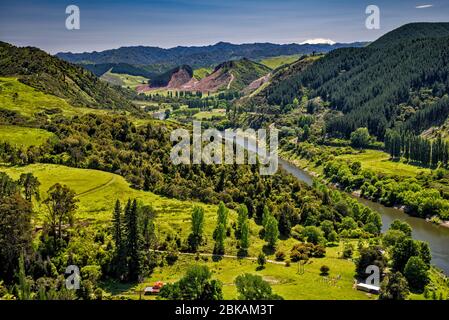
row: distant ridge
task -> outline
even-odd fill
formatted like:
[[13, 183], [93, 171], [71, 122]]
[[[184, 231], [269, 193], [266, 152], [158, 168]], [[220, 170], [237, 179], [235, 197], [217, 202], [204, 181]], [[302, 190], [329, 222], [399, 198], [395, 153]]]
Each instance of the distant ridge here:
[[205, 66], [209, 67], [226, 61], [247, 58], [252, 60], [283, 55], [322, 53], [328, 52], [338, 48], [351, 47], [364, 47], [368, 42], [341, 43], [331, 44], [282, 44], [264, 43], [242, 44], [235, 44], [224, 42], [220, 42], [213, 45], [205, 46], [196, 46], [188, 47], [180, 46], [168, 49], [146, 46], [123, 47], [99, 52], [95, 52], [76, 53], [66, 52], [58, 53], [56, 56], [69, 62], [83, 64], [99, 64], [112, 63], [116, 64], [123, 63], [133, 65], [142, 66], [158, 64], [163, 64], [171, 66], [172, 68], [180, 65], [189, 65], [194, 69]]

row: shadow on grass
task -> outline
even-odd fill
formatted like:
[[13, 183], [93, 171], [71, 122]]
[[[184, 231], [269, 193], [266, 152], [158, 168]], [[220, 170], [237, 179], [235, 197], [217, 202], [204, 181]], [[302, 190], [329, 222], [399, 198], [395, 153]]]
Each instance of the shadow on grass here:
[[212, 261], [215, 262], [220, 262], [223, 258], [223, 256], [219, 254], [213, 254], [212, 257]]
[[262, 249], [263, 253], [266, 255], [271, 255], [275, 253], [275, 249], [274, 248], [267, 245], [264, 245]]
[[238, 252], [237, 253], [237, 257], [240, 259], [242, 259], [248, 256], [248, 251], [245, 249], [240, 248]]

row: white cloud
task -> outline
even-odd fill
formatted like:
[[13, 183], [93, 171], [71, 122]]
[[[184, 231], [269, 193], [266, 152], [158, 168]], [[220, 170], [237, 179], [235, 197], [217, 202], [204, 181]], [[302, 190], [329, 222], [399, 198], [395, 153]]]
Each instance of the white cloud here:
[[420, 5], [416, 6], [416, 9], [423, 9], [433, 7], [433, 4], [423, 4], [425, 5]]
[[301, 45], [306, 44], [327, 44], [332, 45], [336, 43], [336, 42], [330, 39], [318, 38], [314, 38], [316, 39], [309, 39], [304, 41], [300, 43]]

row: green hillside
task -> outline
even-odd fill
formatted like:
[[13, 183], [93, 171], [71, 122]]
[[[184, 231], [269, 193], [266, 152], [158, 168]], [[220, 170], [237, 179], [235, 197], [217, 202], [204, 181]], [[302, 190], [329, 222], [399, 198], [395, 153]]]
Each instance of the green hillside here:
[[102, 113], [104, 111], [87, 108], [82, 108], [74, 107], [68, 103], [65, 99], [49, 94], [44, 93], [34, 88], [20, 82], [17, 78], [11, 77], [0, 77], [0, 110], [9, 111], [19, 114], [28, 118], [33, 118], [39, 114], [51, 117], [54, 115], [63, 114], [69, 116], [82, 114], [90, 112]]
[[296, 55], [280, 56], [267, 58], [260, 60], [260, 63], [272, 69], [275, 69], [283, 65], [292, 63], [299, 59], [301, 55], [297, 54]]
[[[305, 70], [288, 74], [281, 82], [274, 83], [265, 90], [265, 102], [269, 105], [280, 105], [281, 109], [306, 95], [310, 97], [321, 96], [328, 102], [332, 108], [342, 112], [343, 116], [330, 118], [326, 123], [326, 129], [329, 134], [346, 137], [358, 127], [367, 127], [371, 133], [383, 140], [386, 129], [405, 121], [413, 114], [420, 111], [423, 107], [438, 101], [449, 91], [449, 68], [447, 62], [449, 58], [449, 31], [448, 24], [411, 24], [393, 31], [367, 47], [363, 48], [351, 48], [334, 50]], [[427, 89], [428, 95], [422, 94]]]
[[64, 61], [50, 55], [39, 49], [31, 47], [19, 48], [0, 41], [0, 76], [12, 76], [16, 77], [23, 83], [45, 93], [54, 95], [67, 100], [73, 106], [110, 109], [119, 109], [134, 110], [132, 104], [128, 102], [124, 95], [118, 88], [114, 88], [103, 82], [90, 72], [80, 67]]
[[244, 58], [244, 59], [225, 62], [219, 65], [215, 69], [215, 71], [220, 70], [222, 74], [227, 73], [233, 75], [233, 80], [230, 85], [228, 89], [235, 90], [241, 90], [255, 80], [268, 74], [271, 70], [270, 68], [264, 65]]
[[47, 131], [41, 129], [22, 127], [18, 126], [2, 125], [0, 123], [0, 143], [7, 142], [14, 146], [21, 146], [25, 147], [34, 146], [39, 146], [45, 143], [49, 139], [55, 135]]

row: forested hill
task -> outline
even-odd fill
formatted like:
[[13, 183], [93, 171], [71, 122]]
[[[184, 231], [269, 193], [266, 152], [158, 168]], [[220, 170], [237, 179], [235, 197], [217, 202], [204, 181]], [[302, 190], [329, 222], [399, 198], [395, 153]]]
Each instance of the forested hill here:
[[[274, 83], [264, 91], [264, 104], [285, 106], [293, 103], [295, 98], [299, 98], [307, 92], [309, 97], [319, 96], [331, 103], [331, 107], [344, 112], [343, 116], [329, 119], [326, 124], [327, 133], [348, 137], [357, 127], [368, 127], [371, 133], [382, 139], [388, 127], [400, 126], [415, 114], [422, 113], [424, 108], [430, 108], [449, 92], [449, 23], [417, 23], [404, 26], [391, 32], [365, 48], [346, 48], [333, 51], [304, 70], [291, 74], [281, 82]], [[447, 118], [447, 112], [440, 112], [441, 118], [427, 121], [428, 126], [437, 124]], [[442, 109], [447, 110], [449, 106], [445, 105]]]
[[381, 37], [370, 45], [370, 47], [378, 47], [390, 46], [396, 43], [399, 43], [405, 40], [412, 40], [426, 38], [438, 38], [442, 37], [449, 36], [449, 23], [411, 23], [402, 26], [388, 33]]
[[360, 42], [346, 44], [342, 43], [337, 43], [333, 45], [325, 44], [288, 44], [282, 45], [269, 43], [235, 44], [220, 42], [214, 45], [193, 47], [178, 47], [167, 49], [155, 47], [138, 46], [134, 47], [124, 47], [100, 52], [82, 53], [57, 53], [58, 57], [67, 61], [75, 63], [90, 64], [115, 63], [125, 63], [135, 65], [144, 65], [165, 64], [174, 67], [182, 64], [186, 64], [196, 68], [216, 65], [225, 61], [246, 58], [253, 60], [257, 60], [263, 58], [284, 55], [303, 54], [307, 54], [315, 52], [328, 52], [335, 49], [345, 47], [359, 47], [364, 46], [368, 43]]
[[79, 66], [63, 61], [46, 53], [38, 48], [30, 47], [19, 48], [0, 41], [0, 76], [13, 76], [18, 78], [21, 82], [45, 93], [51, 94], [65, 99], [74, 106], [79, 106], [95, 108], [135, 110], [135, 108], [125, 97], [124, 89], [117, 88], [113, 88], [99, 79], [95, 75]]

